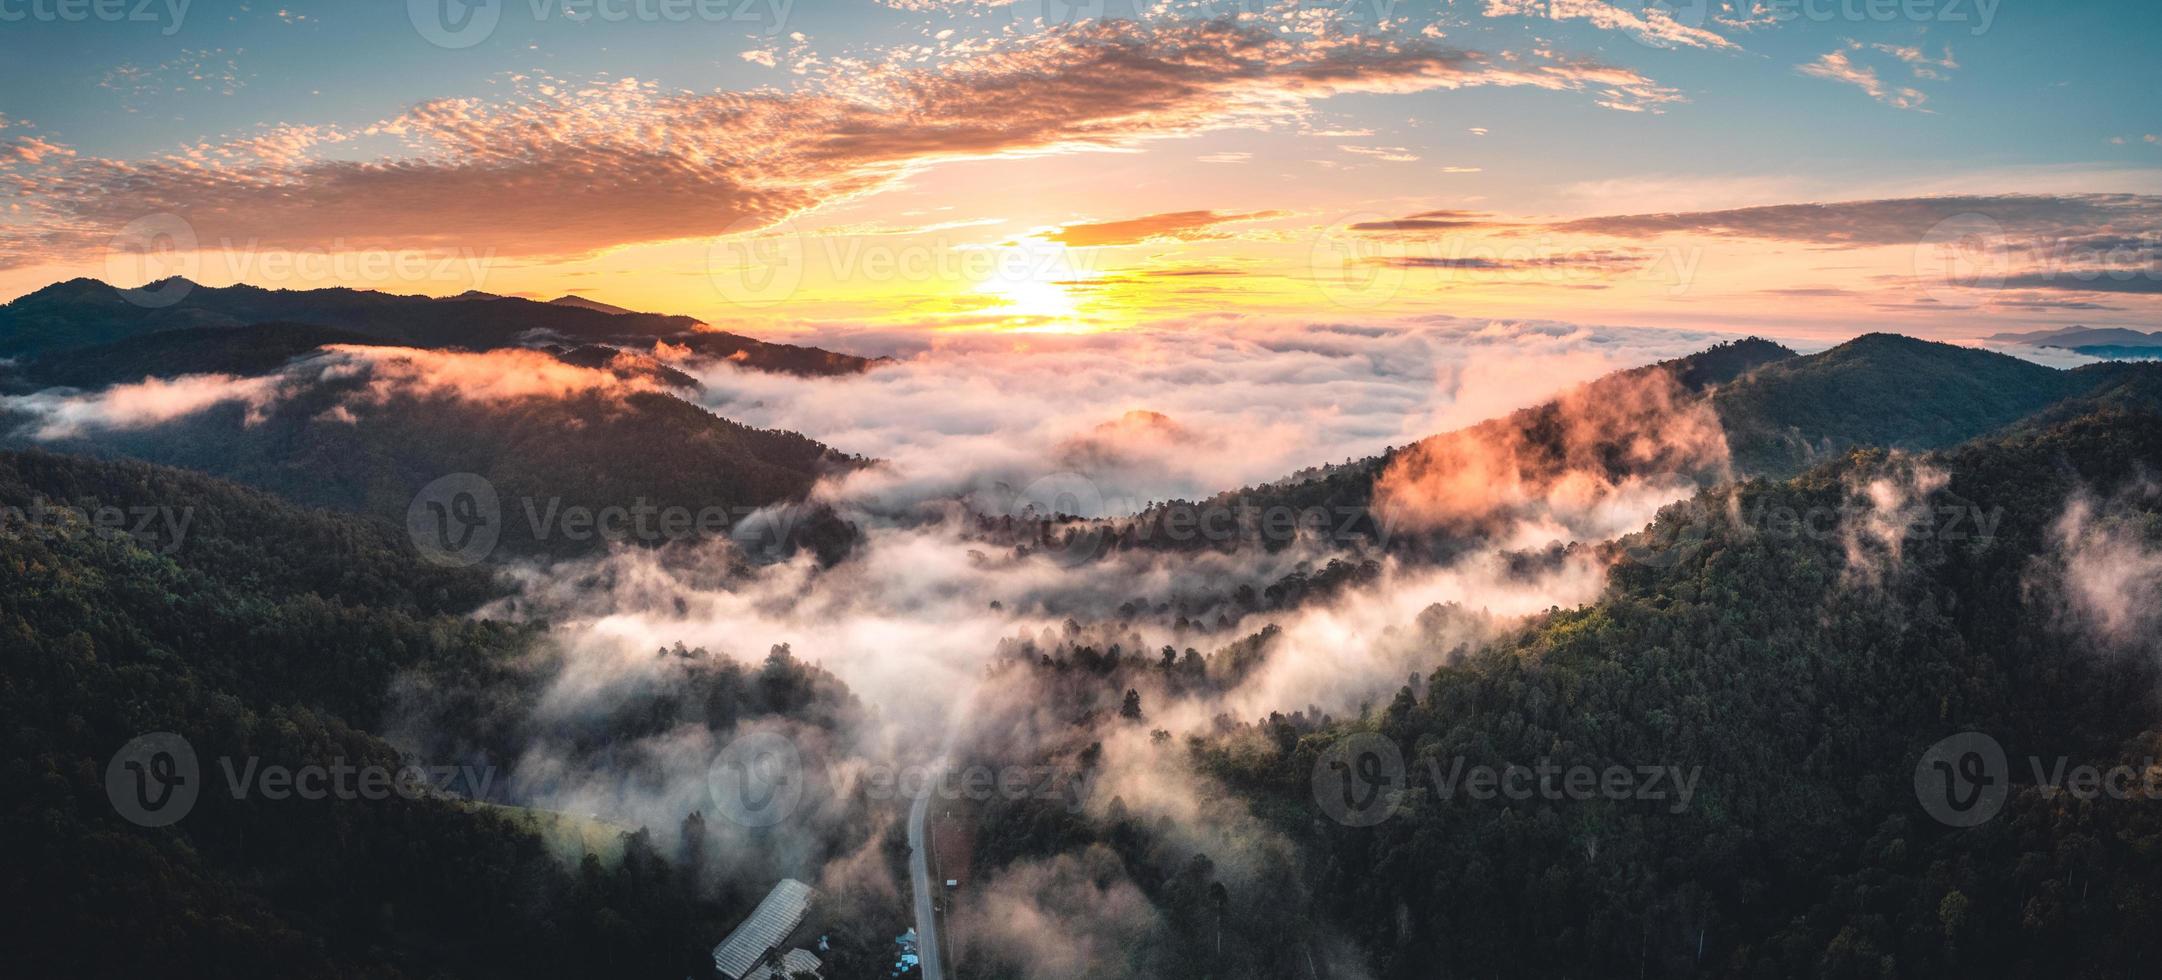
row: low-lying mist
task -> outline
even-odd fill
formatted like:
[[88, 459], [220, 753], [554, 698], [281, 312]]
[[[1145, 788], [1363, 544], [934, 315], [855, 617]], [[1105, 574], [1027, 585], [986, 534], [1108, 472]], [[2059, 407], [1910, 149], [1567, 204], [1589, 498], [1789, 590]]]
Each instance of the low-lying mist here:
[[[1597, 599], [1608, 567], [1594, 544], [1641, 527], [1658, 509], [1725, 471], [1726, 446], [1711, 410], [1658, 374], [1588, 395], [1578, 386], [1608, 373], [1703, 349], [1713, 336], [1526, 323], [1435, 320], [1373, 327], [1203, 323], [1098, 335], [944, 335], [925, 341], [831, 331], [818, 342], [897, 359], [864, 374], [808, 378], [758, 372], [660, 347], [650, 354], [700, 381], [691, 397], [726, 419], [799, 433], [877, 462], [828, 475], [802, 504], [777, 505], [763, 517], [785, 525], [813, 506], [854, 528], [846, 554], [773, 553], [748, 533], [502, 564], [510, 594], [478, 614], [533, 627], [533, 652], [488, 678], [411, 677], [399, 690], [391, 737], [419, 753], [483, 759], [505, 769], [497, 800], [645, 831], [715, 891], [738, 896], [783, 875], [899, 907], [889, 850], [911, 789], [903, 775], [936, 764], [1037, 766], [1076, 778], [1058, 799], [1071, 820], [1149, 827], [1156, 862], [1242, 894], [1282, 889], [1292, 844], [1187, 756], [1186, 742], [1281, 715], [1353, 718], [1536, 614]], [[529, 351], [471, 353], [337, 347], [260, 378], [201, 376], [11, 398], [34, 440], [155, 427], [225, 401], [270, 409], [307, 385], [342, 384], [344, 406], [406, 394], [492, 402], [661, 391], [649, 359], [592, 370]], [[1108, 855], [1089, 850], [985, 868], [981, 899], [955, 911], [979, 953], [1004, 937], [1029, 936], [1043, 953], [1029, 976], [1096, 976], [1165, 915]], [[1202, 501], [1236, 488], [1275, 489], [1396, 448], [1357, 504], [1382, 532], [1346, 535], [1333, 519], [1250, 539], [1208, 536], [1171, 546], [1119, 543], [1131, 520], [1170, 499]], [[782, 820], [732, 810], [723, 785], [749, 744], [798, 782]], [[1102, 533], [1059, 548], [1032, 534], [1065, 526]], [[1553, 399], [1533, 431], [1493, 420]], [[1391, 547], [1390, 532], [1448, 538], [1446, 549]]]
[[[708, 874], [766, 880], [782, 874], [892, 899], [882, 846], [906, 814], [907, 775], [933, 763], [1039, 766], [1071, 777], [1055, 805], [1083, 822], [1147, 824], [1166, 866], [1197, 862], [1238, 893], [1281, 888], [1292, 845], [1185, 756], [1184, 741], [1275, 715], [1354, 717], [1532, 615], [1596, 599], [1607, 569], [1593, 543], [1637, 528], [1725, 459], [1714, 419], [1673, 391], [1644, 383], [1628, 401], [1563, 399], [1564, 451], [1552, 459], [1478, 429], [1447, 444], [1483, 448], [1481, 477], [1467, 484], [1447, 455], [1415, 455], [1421, 470], [1392, 469], [1380, 496], [1417, 533], [1476, 503], [1479, 529], [1445, 559], [1311, 526], [1258, 543], [1209, 539], [1194, 547], [1037, 547], [984, 531], [986, 519], [1074, 514], [1110, 527], [1158, 502], [1271, 483], [1527, 407], [1608, 372], [1700, 349], [1709, 337], [1545, 325], [1440, 323], [1384, 328], [1150, 330], [1116, 336], [944, 337], [868, 374], [805, 380], [679, 360], [705, 387], [696, 397], [725, 418], [800, 432], [879, 463], [826, 479], [811, 496], [857, 529], [856, 545], [839, 561], [758, 553], [755, 542], [715, 538], [506, 568], [515, 592], [482, 615], [546, 624], [545, 653], [526, 668], [533, 694], [507, 788], [520, 803], [648, 828], [665, 844], [702, 857]], [[1029, 976], [1096, 975], [1164, 914], [1100, 853], [1084, 852], [984, 869], [984, 888], [956, 913], [979, 954], [1006, 936], [1030, 935], [1058, 954], [1026, 968]], [[841, 683], [860, 709], [814, 720], [776, 715], [677, 718], [597, 748], [576, 732], [698, 696], [717, 681], [682, 651], [757, 668], [775, 650]], [[715, 794], [716, 763], [737, 743], [783, 739], [807, 792], [780, 825], [735, 826]], [[407, 736], [426, 741], [427, 700], [415, 699]]]

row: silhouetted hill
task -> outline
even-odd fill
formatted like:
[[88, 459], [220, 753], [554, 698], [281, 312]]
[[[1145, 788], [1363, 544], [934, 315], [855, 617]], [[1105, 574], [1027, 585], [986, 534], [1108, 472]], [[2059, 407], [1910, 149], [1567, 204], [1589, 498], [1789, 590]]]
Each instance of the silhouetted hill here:
[[605, 303], [575, 295], [564, 295], [548, 301], [552, 304], [589, 309], [611, 314], [629, 314], [635, 312], [626, 308]]
[[[0, 369], [0, 391], [26, 392], [55, 387], [94, 389], [152, 378], [169, 380], [189, 375], [259, 376], [276, 371], [326, 345], [385, 346], [392, 342], [348, 331], [304, 324], [266, 323], [234, 327], [188, 328], [156, 332], [93, 347], [54, 352]], [[612, 372], [622, 378], [647, 378], [668, 388], [701, 389], [698, 380], [648, 354], [604, 345], [586, 345], [574, 348], [552, 345], [539, 348], [567, 364]]]
[[134, 294], [89, 278], [50, 285], [0, 307], [0, 357], [31, 357], [101, 345], [161, 331], [280, 322], [336, 328], [391, 343], [431, 348], [487, 349], [555, 342], [572, 346], [600, 343], [650, 350], [657, 340], [688, 347], [701, 357], [732, 360], [749, 368], [807, 375], [854, 373], [870, 368], [873, 360], [812, 348], [768, 344], [751, 338], [707, 331], [692, 317], [598, 310], [587, 305], [551, 303], [474, 292], [443, 298], [349, 289], [274, 290], [245, 285], [210, 287], [174, 279], [144, 287], [155, 295], [179, 297], [165, 305], [146, 305], [129, 299]]

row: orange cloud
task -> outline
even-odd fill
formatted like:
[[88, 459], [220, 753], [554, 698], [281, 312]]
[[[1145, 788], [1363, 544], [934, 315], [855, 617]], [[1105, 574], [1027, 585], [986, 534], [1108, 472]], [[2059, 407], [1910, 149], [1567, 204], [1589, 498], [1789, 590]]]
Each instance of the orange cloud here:
[[115, 385], [98, 392], [86, 394], [60, 389], [19, 396], [0, 396], [0, 406], [34, 419], [22, 430], [32, 438], [44, 440], [73, 438], [90, 431], [139, 429], [155, 426], [229, 402], [245, 403], [251, 423], [260, 418], [263, 409], [280, 395], [277, 377], [243, 378], [221, 374], [184, 376], [172, 379], [146, 378], [140, 382]]
[[[576, 256], [627, 244], [703, 237], [770, 226], [790, 216], [880, 190], [916, 168], [946, 160], [1100, 147], [1296, 117], [1308, 102], [1333, 96], [1501, 85], [1585, 93], [1613, 108], [1642, 109], [1680, 98], [1633, 71], [1541, 53], [1495, 56], [1436, 48], [1421, 40], [1346, 34], [1289, 35], [1225, 21], [1158, 24], [1094, 21], [1026, 37], [930, 67], [891, 63], [823, 77], [800, 91], [673, 93], [634, 78], [588, 85], [528, 83], [515, 100], [438, 99], [363, 128], [293, 127], [248, 140], [144, 161], [71, 158], [48, 152], [28, 171], [0, 169], [0, 192], [20, 201], [33, 219], [0, 228], [0, 267], [89, 256], [131, 221], [161, 212], [180, 216], [203, 246], [294, 249], [463, 248], [504, 256]], [[319, 147], [400, 140], [408, 152], [369, 159], [321, 159]]]
[[525, 349], [504, 349], [475, 353], [378, 346], [326, 345], [320, 353], [298, 359], [278, 372], [249, 378], [210, 373], [119, 384], [94, 392], [54, 389], [27, 395], [0, 396], [0, 408], [29, 417], [22, 432], [36, 439], [74, 438], [91, 431], [140, 429], [160, 425], [230, 403], [243, 404], [249, 425], [261, 420], [283, 401], [317, 384], [357, 384], [332, 410], [331, 418], [352, 421], [351, 405], [382, 405], [397, 397], [453, 399], [470, 403], [493, 403], [528, 398], [558, 399], [591, 394], [619, 396], [645, 391], [663, 391], [666, 387], [641, 357], [620, 354], [604, 369], [569, 364], [548, 353]]
[[320, 376], [325, 380], [364, 375], [368, 380], [365, 398], [377, 404], [399, 395], [452, 398], [477, 404], [534, 397], [559, 399], [594, 393], [619, 393], [662, 388], [648, 377], [567, 363], [546, 352], [514, 348], [477, 353], [374, 346], [330, 345], [322, 349], [329, 359]]
[[1600, 29], [1624, 32], [1647, 44], [1658, 47], [1684, 47], [1730, 49], [1737, 47], [1722, 35], [1678, 20], [1667, 9], [1646, 4], [1638, 11], [1601, 0], [1486, 0], [1484, 13], [1489, 17], [1523, 16], [1547, 18], [1556, 21], [1583, 20]]
[[1666, 370], [1650, 369], [1614, 376], [1568, 391], [1552, 402], [1486, 423], [1424, 440], [1396, 454], [1375, 486], [1375, 508], [1391, 526], [1424, 529], [1482, 530], [1503, 522], [1554, 517], [1568, 523], [1646, 495], [1668, 500], [1700, 474], [1725, 474], [1730, 456], [1723, 428], [1709, 404], [1686, 393]]
[[1049, 235], [1050, 239], [1072, 247], [1123, 245], [1165, 240], [1192, 240], [1223, 235], [1216, 227], [1226, 223], [1263, 220], [1284, 216], [1284, 211], [1265, 211], [1238, 213], [1198, 210], [1163, 213], [1119, 221], [1067, 225]]

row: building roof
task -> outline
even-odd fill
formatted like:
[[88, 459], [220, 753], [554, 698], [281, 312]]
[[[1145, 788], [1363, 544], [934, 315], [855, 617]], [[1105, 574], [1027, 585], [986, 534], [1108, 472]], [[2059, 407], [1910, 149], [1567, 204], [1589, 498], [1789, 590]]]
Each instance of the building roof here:
[[807, 913], [813, 888], [793, 878], [779, 881], [752, 913], [712, 951], [716, 969], [730, 980], [747, 980], [768, 951], [777, 947], [801, 924]]
[[787, 980], [800, 973], [808, 973], [817, 974], [822, 964], [816, 955], [804, 949], [797, 948], [790, 950], [781, 957], [780, 969], [776, 970], [772, 965], [761, 965], [755, 968], [745, 980]]

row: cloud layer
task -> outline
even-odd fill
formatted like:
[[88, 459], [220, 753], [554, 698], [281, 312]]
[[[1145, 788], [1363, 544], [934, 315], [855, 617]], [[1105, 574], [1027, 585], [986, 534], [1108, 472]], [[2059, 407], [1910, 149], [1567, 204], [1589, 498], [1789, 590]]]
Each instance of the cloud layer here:
[[[31, 219], [0, 227], [0, 263], [17, 265], [84, 254], [146, 214], [178, 214], [201, 243], [290, 249], [464, 247], [504, 256], [578, 256], [614, 246], [748, 231], [880, 189], [916, 168], [942, 160], [1126, 146], [1140, 140], [1298, 118], [1313, 101], [1342, 95], [1513, 85], [1586, 94], [1620, 110], [1654, 108], [1679, 96], [1630, 70], [1548, 54], [1495, 57], [1358, 33], [1277, 31], [1225, 21], [1140, 24], [1129, 21], [1092, 21], [1008, 40], [925, 68], [905, 61], [855, 66], [793, 91], [674, 92], [631, 78], [582, 84], [527, 78], [514, 100], [446, 97], [363, 127], [287, 126], [142, 162], [39, 153], [36, 164], [0, 169], [0, 185], [29, 204]], [[371, 157], [369, 149], [386, 142], [402, 149]]]
[[[837, 330], [814, 337], [822, 345], [900, 355], [899, 362], [859, 376], [803, 381], [715, 366], [703, 373], [704, 402], [718, 414], [756, 426], [800, 431], [840, 450], [884, 459], [889, 465], [856, 474], [830, 492], [859, 506], [905, 507], [933, 497], [966, 497], [993, 514], [1041, 481], [1075, 473], [1089, 481], [1087, 516], [1132, 513], [1158, 499], [1199, 497], [1371, 453], [1527, 405], [1601, 372], [1691, 352], [1719, 339], [1708, 333], [1575, 327], [1565, 324], [1435, 318], [1364, 326], [1237, 321], [1178, 324], [1099, 335], [893, 335]], [[1505, 393], [1484, 381], [1500, 371], [1515, 378]], [[1466, 398], [1476, 405], [1476, 418], [1451, 409]]]
[[270, 374], [246, 378], [220, 374], [145, 379], [90, 392], [58, 388], [26, 395], [0, 396], [0, 410], [24, 415], [23, 433], [40, 440], [73, 438], [103, 431], [144, 429], [191, 416], [222, 404], [243, 403], [251, 424], [274, 406], [300, 392], [325, 383], [353, 384], [331, 411], [333, 420], [351, 421], [350, 405], [378, 405], [393, 397], [446, 398], [472, 403], [493, 403], [522, 398], [565, 398], [583, 394], [662, 390], [662, 385], [630, 363], [620, 371], [571, 365], [538, 350], [506, 349], [475, 353], [378, 346], [329, 345]]

